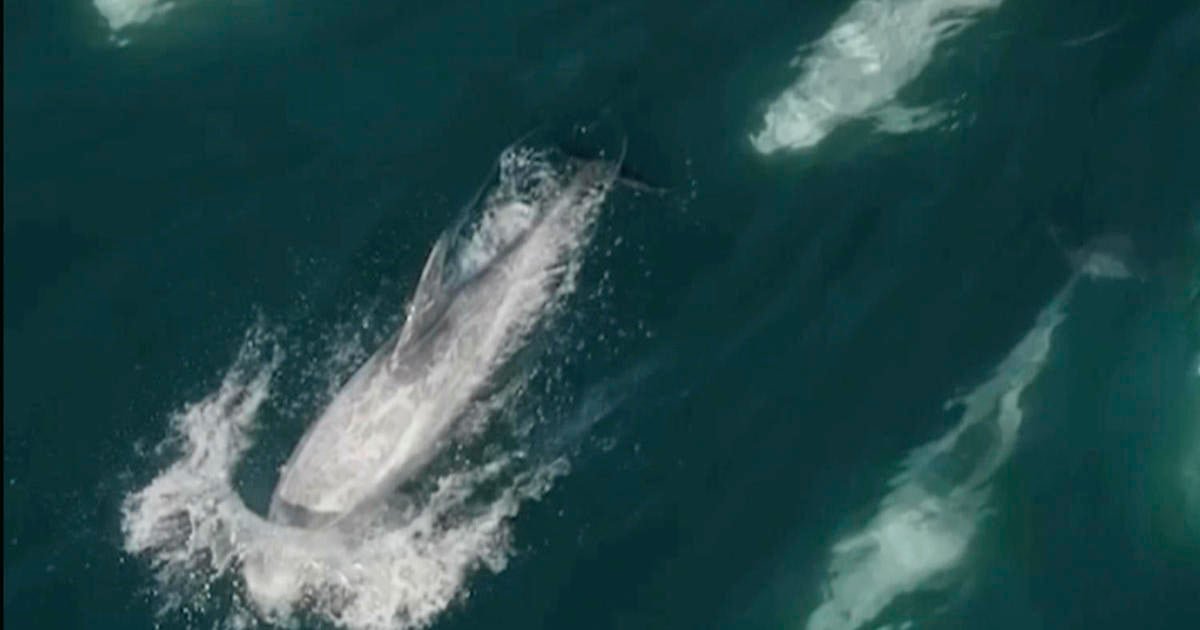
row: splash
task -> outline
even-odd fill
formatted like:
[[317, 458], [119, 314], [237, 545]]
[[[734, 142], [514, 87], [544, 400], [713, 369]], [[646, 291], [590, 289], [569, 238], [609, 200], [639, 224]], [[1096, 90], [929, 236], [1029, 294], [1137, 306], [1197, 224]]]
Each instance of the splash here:
[[[567, 468], [563, 460], [520, 471], [520, 453], [502, 455], [474, 468], [450, 472], [438, 478], [432, 492], [404, 514], [362, 522], [355, 531], [306, 531], [270, 523], [247, 508], [233, 486], [232, 472], [251, 444], [259, 408], [267, 398], [281, 358], [263, 356], [264, 331], [254, 330], [218, 389], [173, 417], [173, 439], [179, 441], [180, 458], [144, 488], [128, 496], [123, 507], [124, 550], [149, 559], [157, 579], [165, 613], [196, 605], [201, 593], [208, 593], [222, 580], [231, 580], [243, 589], [250, 606], [231, 609], [230, 618], [248, 616], [283, 624], [302, 610], [347, 628], [412, 628], [425, 626], [459, 597], [470, 574], [479, 566], [498, 572], [504, 568], [510, 549], [509, 522], [524, 500], [540, 497]], [[503, 490], [490, 498], [482, 486], [504, 481]]]
[[122, 526], [126, 552], [149, 555], [160, 582], [168, 586], [166, 608], [179, 607], [184, 587], [193, 586], [194, 578], [206, 573], [224, 574], [236, 562], [235, 541], [243, 532], [229, 532], [231, 524], [241, 529], [253, 529], [258, 517], [249, 512], [233, 490], [231, 476], [235, 466], [252, 443], [250, 433], [259, 408], [269, 395], [271, 381], [283, 357], [271, 347], [270, 337], [264, 328], [258, 325], [249, 332], [231, 368], [215, 391], [175, 415], [171, 421], [172, 434], [163, 447], [177, 446], [180, 457], [146, 487], [128, 496], [124, 502]]
[[[284, 362], [273, 335], [259, 325], [249, 332], [240, 352], [217, 389], [173, 416], [168, 444], [179, 455], [146, 486], [128, 495], [121, 509], [125, 551], [148, 560], [156, 577], [164, 615], [212, 603], [234, 627], [258, 621], [287, 625], [314, 617], [343, 628], [427, 628], [445, 609], [469, 596], [468, 582], [479, 570], [502, 571], [513, 553], [511, 522], [524, 502], [541, 498], [568, 468], [564, 448], [548, 452], [530, 443], [529, 431], [515, 427], [512, 435], [471, 456], [448, 456], [422, 471], [420, 481], [328, 528], [299, 528], [264, 518], [247, 507], [235, 488], [232, 474], [253, 442], [263, 404], [272, 398], [272, 383]], [[461, 292], [461, 280], [496, 270], [498, 251], [511, 252], [500, 269], [518, 303], [494, 303], [446, 353], [445, 374], [476, 370], [472, 382], [482, 382], [573, 291], [585, 244], [605, 187], [568, 197], [544, 194], [562, 191], [577, 171], [552, 165], [549, 152], [514, 147], [501, 156], [498, 181], [471, 228], [450, 238], [453, 264], [467, 272], [436, 287]], [[441, 435], [465, 440], [490, 438], [479, 426], [521, 393], [530, 375], [525, 372], [469, 410], [458, 399], [469, 390], [439, 385], [422, 391], [457, 399], [439, 405], [436, 424], [441, 431], [458, 415], [473, 428]], [[485, 354], [462, 352], [467, 337], [489, 348]], [[443, 444], [431, 438], [416, 446], [434, 452]], [[509, 247], [518, 240], [527, 251], [515, 259]], [[532, 251], [553, 252], [532, 264]], [[506, 321], [499, 330], [488, 323]]]
[[792, 63], [801, 67], [801, 76], [768, 106], [761, 129], [750, 137], [754, 146], [762, 154], [814, 147], [839, 126], [850, 120], [871, 117], [881, 132], [904, 133], [930, 128], [945, 119], [946, 113], [930, 106], [904, 107], [895, 102], [899, 91], [917, 77], [932, 60], [934, 51], [939, 44], [971, 24], [978, 13], [998, 7], [1002, 0], [859, 0], [813, 45], [808, 56]]

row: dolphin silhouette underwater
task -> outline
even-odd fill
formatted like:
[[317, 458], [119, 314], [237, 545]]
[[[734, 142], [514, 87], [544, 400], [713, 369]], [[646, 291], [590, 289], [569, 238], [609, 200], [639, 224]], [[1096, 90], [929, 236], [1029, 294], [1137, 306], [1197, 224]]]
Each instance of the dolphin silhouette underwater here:
[[1143, 282], [1147, 281], [1148, 271], [1146, 266], [1136, 255], [1134, 243], [1130, 237], [1124, 234], [1112, 232], [1093, 237], [1086, 243], [1078, 247], [1069, 247], [1064, 241], [1061, 229], [1053, 224], [1047, 224], [1048, 233], [1054, 242], [1064, 254], [1071, 268], [1083, 276], [1095, 279], [1135, 279]]
[[1055, 332], [1067, 317], [1066, 308], [1081, 279], [1126, 279], [1139, 277], [1131, 238], [1106, 233], [1075, 249], [1065, 248], [1056, 229], [1051, 227], [1051, 237], [1064, 253], [1074, 272], [1037, 316], [1033, 326], [993, 369], [989, 378], [965, 394], [952, 397], [945, 404], [945, 410], [962, 409], [959, 423], [941, 436], [912, 450], [889, 482], [889, 490], [868, 523], [833, 543], [819, 603], [811, 612], [806, 623], [807, 630], [851, 630], [882, 625], [880, 620], [900, 597], [923, 590], [934, 591], [956, 582], [955, 572], [967, 562], [973, 543], [990, 511], [988, 504], [994, 475], [1011, 458], [1027, 413], [1022, 400], [1025, 390], [1038, 379], [1049, 360]]
[[304, 528], [326, 528], [379, 501], [422, 470], [440, 449], [454, 423], [489, 383], [497, 369], [519, 348], [573, 282], [572, 271], [600, 206], [619, 178], [624, 146], [614, 160], [575, 158], [552, 151], [511, 147], [501, 154], [497, 181], [487, 197], [480, 193], [482, 211], [472, 220], [465, 219], [437, 239], [426, 261], [401, 329], [353, 374], [306, 433], [283, 468], [269, 507], [268, 520]]

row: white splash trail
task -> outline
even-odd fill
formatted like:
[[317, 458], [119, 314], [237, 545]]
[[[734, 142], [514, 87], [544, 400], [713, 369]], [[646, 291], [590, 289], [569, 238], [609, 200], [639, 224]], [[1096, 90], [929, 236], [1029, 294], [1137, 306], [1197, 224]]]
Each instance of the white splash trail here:
[[1065, 306], [1080, 279], [1122, 278], [1131, 276], [1111, 273], [1112, 255], [1100, 242], [1091, 247], [1091, 255], [1077, 262], [1077, 270], [1038, 316], [1034, 325], [994, 370], [989, 379], [964, 396], [947, 401], [947, 408], [962, 406], [963, 414], [960, 423], [945, 435], [912, 451], [902, 464], [900, 472], [888, 482], [892, 489], [882, 500], [874, 517], [861, 529], [833, 545], [821, 603], [809, 615], [806, 627], [810, 630], [857, 630], [877, 619], [897, 597], [926, 588], [936, 578], [948, 575], [962, 563], [971, 543], [988, 512], [987, 507], [991, 478], [1012, 454], [1025, 413], [1020, 404], [1022, 392], [1040, 375], [1050, 350], [1054, 331], [1065, 320]]
[[972, 23], [976, 14], [999, 7], [1001, 0], [858, 0], [833, 26], [827, 33], [809, 47], [808, 55], [794, 61], [801, 69], [801, 76], [768, 106], [761, 129], [750, 136], [754, 147], [763, 154], [814, 147], [839, 126], [853, 119], [873, 118], [879, 130], [894, 133], [904, 133], [927, 128], [941, 121], [945, 114], [932, 107], [905, 107], [894, 102], [899, 91], [918, 76], [931, 61], [937, 45]]
[[[432, 490], [415, 492], [403, 503], [376, 510], [360, 510], [334, 527], [305, 529], [267, 520], [247, 508], [233, 484], [232, 475], [251, 443], [260, 407], [271, 395], [271, 382], [282, 358], [271, 350], [271, 336], [256, 327], [218, 389], [174, 416], [172, 445], [180, 456], [144, 488], [131, 493], [121, 508], [125, 551], [148, 559], [156, 573], [165, 611], [205, 605], [219, 580], [240, 586], [233, 602], [208, 602], [228, 610], [230, 624], [257, 619], [288, 624], [301, 610], [345, 628], [425, 628], [452, 603], [464, 597], [467, 580], [481, 567], [500, 572], [511, 555], [511, 521], [524, 501], [541, 497], [568, 467], [562, 456], [527, 457], [524, 445], [487, 457], [483, 463], [458, 462], [432, 480]], [[551, 166], [547, 153], [515, 148], [502, 155], [499, 181], [468, 236], [448, 260], [461, 281], [487, 271], [504, 273], [490, 277], [493, 300], [442, 303], [443, 315], [459, 317], [452, 342], [423, 356], [433, 360], [427, 374], [441, 374], [421, 395], [450, 397], [424, 416], [425, 427], [402, 446], [405, 457], [421, 459], [415, 451], [434, 449], [461, 401], [571, 292], [591, 226], [608, 184], [571, 188], [572, 196], [550, 195], [578, 182], [584, 171], [605, 172], [612, 164], [578, 161], [567, 167]], [[521, 230], [509, 231], [536, 203], [542, 215]], [[488, 306], [486, 316], [472, 317], [465, 305]], [[381, 388], [370, 404], [391, 405]], [[418, 318], [424, 303], [415, 299], [411, 316]], [[505, 239], [519, 237], [519, 247], [513, 249]], [[509, 254], [497, 260], [496, 243]], [[467, 376], [451, 372], [473, 369], [480, 373]]]

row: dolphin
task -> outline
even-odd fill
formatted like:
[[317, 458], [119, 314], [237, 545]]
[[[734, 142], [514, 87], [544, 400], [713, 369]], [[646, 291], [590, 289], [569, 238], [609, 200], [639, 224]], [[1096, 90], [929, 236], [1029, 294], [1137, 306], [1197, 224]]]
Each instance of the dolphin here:
[[619, 177], [624, 149], [616, 160], [568, 158], [551, 162], [556, 153], [511, 147], [501, 155], [499, 177], [490, 194], [482, 198], [482, 212], [471, 221], [464, 220], [437, 239], [425, 263], [401, 329], [350, 378], [308, 430], [283, 468], [271, 501], [269, 520], [308, 529], [326, 528], [379, 501], [422, 470], [444, 444], [448, 432], [473, 399], [481, 394], [502, 364], [518, 349], [564, 291], [569, 291], [572, 263], [584, 245], [594, 216]]
[[1136, 257], [1133, 240], [1126, 235], [1117, 233], [1108, 233], [1095, 237], [1082, 246], [1073, 248], [1064, 245], [1059, 229], [1052, 226], [1050, 230], [1051, 237], [1063, 251], [1070, 265], [1078, 274], [1096, 279], [1136, 279], [1144, 282], [1147, 278], [1146, 266]]
[[949, 579], [964, 562], [987, 514], [993, 476], [1013, 454], [1026, 413], [1021, 401], [1023, 394], [1039, 377], [1048, 361], [1055, 333], [1066, 317], [1065, 308], [1076, 282], [1069, 280], [1037, 316], [1036, 322], [992, 371], [992, 376], [966, 394], [946, 401], [946, 409], [962, 407], [961, 421], [942, 436], [911, 451], [889, 483], [889, 489], [869, 523], [832, 544], [820, 603], [811, 611], [805, 626], [809, 630], [856, 630], [880, 625], [879, 621], [900, 597], [933, 587], [940, 580]]
[[935, 105], [904, 105], [901, 95], [907, 86], [919, 77], [933, 61], [939, 45], [974, 23], [976, 17], [998, 8], [1003, 0], [857, 0], [820, 39], [803, 48], [791, 65], [801, 68], [798, 77], [767, 106], [757, 131], [750, 135], [750, 143], [762, 155], [813, 149], [840, 126], [855, 120], [872, 120], [877, 131], [900, 134], [928, 129], [945, 121], [950, 114]]

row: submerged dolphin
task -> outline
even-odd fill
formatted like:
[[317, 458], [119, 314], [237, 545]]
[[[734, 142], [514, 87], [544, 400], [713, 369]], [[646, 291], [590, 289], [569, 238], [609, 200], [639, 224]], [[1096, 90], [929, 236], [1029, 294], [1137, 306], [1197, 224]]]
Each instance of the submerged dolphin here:
[[856, 630], [872, 623], [902, 595], [920, 590], [940, 576], [947, 575], [963, 562], [984, 516], [992, 477], [1012, 454], [1026, 412], [1019, 403], [1025, 390], [1037, 379], [1046, 364], [1055, 331], [1065, 319], [1065, 307], [1076, 281], [1072, 279], [1040, 313], [1033, 327], [994, 369], [991, 377], [964, 396], [947, 401], [946, 408], [962, 407], [961, 422], [939, 438], [913, 450], [890, 482], [891, 490], [880, 502], [877, 512], [866, 525], [833, 544], [821, 602], [811, 613], [805, 626], [809, 630]]
[[1112, 234], [1098, 237], [1085, 246], [1068, 252], [1068, 257], [1074, 267], [1085, 275], [1095, 278], [1106, 278], [1121, 279], [1134, 278], [1145, 281], [1145, 272], [1134, 256], [1133, 241], [1126, 236], [1117, 234]]
[[[937, 439], [913, 450], [889, 484], [890, 488], [869, 523], [833, 544], [820, 604], [811, 613], [805, 626], [809, 630], [853, 630], [876, 626], [898, 598], [928, 588], [953, 574], [964, 562], [986, 515], [992, 479], [1013, 453], [1026, 413], [1022, 403], [1023, 392], [1035, 382], [1047, 363], [1055, 331], [1066, 318], [1066, 306], [1081, 278], [1137, 278], [1132, 257], [1132, 242], [1124, 236], [1097, 237], [1082, 248], [1067, 252], [1075, 270], [1048, 305], [1040, 312], [1034, 325], [994, 369], [990, 378], [965, 395], [947, 400], [946, 409], [962, 407], [960, 423]], [[1058, 243], [1058, 233], [1052, 229], [1051, 234]]]
[[551, 165], [548, 152], [508, 149], [500, 159], [500, 178], [467, 236], [449, 231], [431, 248], [402, 329], [353, 375], [302, 439], [283, 470], [271, 502], [269, 519], [291, 525], [312, 528], [329, 526], [362, 507], [378, 500], [415, 475], [435, 455], [450, 428], [503, 362], [515, 352], [560, 295], [569, 288], [572, 263], [584, 243], [595, 214], [619, 175], [620, 161], [567, 159]]
[[1072, 268], [1081, 275], [1093, 278], [1108, 279], [1136, 279], [1145, 282], [1147, 274], [1145, 266], [1137, 257], [1132, 239], [1126, 235], [1117, 233], [1108, 233], [1095, 237], [1081, 247], [1069, 248], [1063, 243], [1059, 228], [1051, 226], [1049, 230], [1050, 236], [1063, 251]]
[[935, 107], [903, 105], [899, 96], [931, 63], [940, 44], [974, 22], [976, 16], [998, 8], [1002, 0], [858, 0], [834, 23], [830, 30], [806, 49], [806, 54], [792, 63], [802, 70], [796, 80], [772, 101], [764, 113], [762, 123], [749, 139], [756, 150], [762, 154], [811, 149], [844, 123], [860, 119], [874, 120], [877, 131], [902, 134], [939, 124], [948, 115]]

